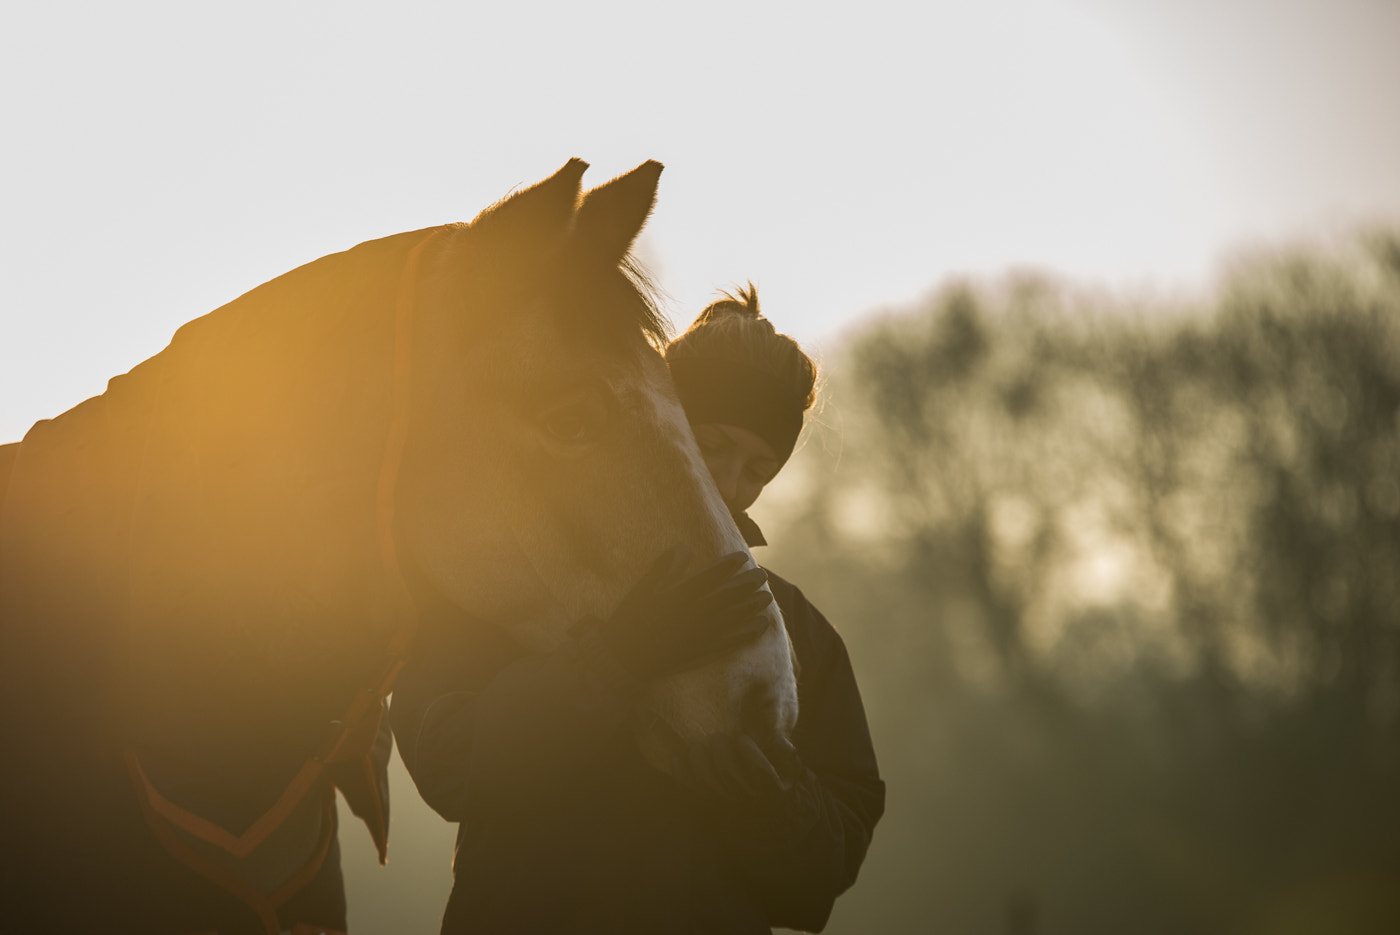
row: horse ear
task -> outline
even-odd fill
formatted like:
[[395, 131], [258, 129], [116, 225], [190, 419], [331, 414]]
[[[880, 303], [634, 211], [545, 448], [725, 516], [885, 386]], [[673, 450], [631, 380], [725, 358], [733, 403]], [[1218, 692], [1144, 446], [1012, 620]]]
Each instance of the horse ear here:
[[611, 266], [617, 264], [627, 253], [654, 206], [658, 181], [663, 165], [655, 160], [649, 160], [638, 167], [586, 193], [576, 216], [573, 237], [574, 248], [592, 260]]
[[581, 159], [573, 158], [550, 177], [528, 188], [510, 195], [481, 213], [472, 223], [473, 227], [491, 232], [512, 241], [517, 239], [534, 242], [535, 238], [562, 234], [568, 227], [579, 200], [582, 175], [589, 165]]

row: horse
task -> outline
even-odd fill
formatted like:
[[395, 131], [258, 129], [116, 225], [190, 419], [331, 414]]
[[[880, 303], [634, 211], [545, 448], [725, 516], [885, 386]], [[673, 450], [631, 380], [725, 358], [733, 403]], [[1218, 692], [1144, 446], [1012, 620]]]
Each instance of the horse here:
[[[665, 328], [629, 251], [655, 202], [661, 164], [652, 161], [584, 193], [584, 161], [573, 159], [552, 176], [491, 206], [472, 221], [397, 234], [304, 264], [179, 329], [168, 346], [88, 400], [0, 449], [0, 747], [4, 752], [4, 905], [36, 931], [284, 931], [303, 921], [295, 909], [311, 887], [339, 885], [334, 789], [339, 788], [385, 857], [388, 823], [384, 702], [431, 600], [497, 626], [526, 647], [545, 653], [563, 644], [576, 620], [608, 614], [660, 552], [684, 547], [695, 569], [745, 547], [704, 466], [658, 350]], [[798, 715], [791, 650], [775, 604], [762, 635], [734, 654], [652, 684], [635, 710], [634, 736], [647, 761], [665, 771], [679, 745], [715, 732], [748, 732], [766, 744], [788, 735]]]

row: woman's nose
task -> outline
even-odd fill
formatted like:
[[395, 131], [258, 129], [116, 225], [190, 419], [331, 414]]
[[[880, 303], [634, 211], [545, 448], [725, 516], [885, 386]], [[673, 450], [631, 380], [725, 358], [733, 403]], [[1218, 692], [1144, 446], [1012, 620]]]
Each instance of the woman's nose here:
[[738, 466], [733, 459], [717, 459], [709, 464], [711, 474], [722, 499], [728, 504], [734, 500], [736, 496], [740, 471]]

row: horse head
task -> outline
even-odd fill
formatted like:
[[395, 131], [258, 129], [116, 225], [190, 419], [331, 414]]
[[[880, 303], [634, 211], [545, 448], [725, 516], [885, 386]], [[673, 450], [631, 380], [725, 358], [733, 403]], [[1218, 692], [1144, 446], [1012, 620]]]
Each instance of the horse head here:
[[[7, 771], [4, 818], [23, 844], [26, 883], [5, 882], [19, 894], [113, 859], [164, 867], [148, 850], [147, 825], [174, 856], [193, 846], [251, 878], [294, 879], [260, 862], [275, 834], [302, 834], [298, 861], [326, 853], [334, 796], [324, 772], [367, 758], [383, 702], [423, 607], [432, 600], [501, 627], [528, 648], [551, 650], [583, 615], [606, 616], [663, 549], [687, 546], [697, 567], [745, 547], [702, 462], [659, 351], [660, 321], [626, 256], [653, 203], [660, 165], [652, 162], [582, 195], [583, 163], [574, 159], [548, 180], [503, 200], [471, 223], [398, 234], [305, 264], [179, 329], [168, 348], [108, 384], [107, 392], [35, 427], [0, 459], [9, 476], [0, 509], [0, 737], [23, 771]], [[761, 744], [784, 736], [796, 722], [796, 688], [787, 636], [774, 606], [765, 635], [732, 656], [652, 685], [637, 709], [637, 741], [650, 763], [666, 769], [674, 744], [717, 732], [750, 732]], [[104, 921], [166, 903], [155, 869], [149, 877], [85, 878], [104, 898], [75, 904], [53, 889], [43, 904]], [[387, 822], [383, 787], [363, 791], [367, 818], [383, 852]]]
[[[606, 616], [662, 550], [683, 546], [697, 568], [745, 546], [705, 469], [657, 346], [664, 340], [659, 316], [627, 254], [653, 205], [660, 165], [652, 161], [581, 196], [582, 161], [573, 160], [550, 178], [495, 205], [469, 225], [445, 231], [426, 249], [415, 323], [412, 410], [398, 492], [396, 533], [402, 560], [460, 611], [496, 623], [526, 647], [545, 652], [561, 644], [573, 622], [587, 615]], [[775, 605], [763, 637], [735, 655], [654, 685], [637, 712], [637, 737], [643, 753], [658, 768], [667, 769], [677, 742], [713, 733], [749, 731], [761, 744], [790, 731], [796, 719], [796, 694], [789, 644]]]

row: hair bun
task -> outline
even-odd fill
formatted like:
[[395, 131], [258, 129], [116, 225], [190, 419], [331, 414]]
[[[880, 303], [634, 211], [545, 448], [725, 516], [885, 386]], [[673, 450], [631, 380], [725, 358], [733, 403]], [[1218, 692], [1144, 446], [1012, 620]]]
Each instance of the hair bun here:
[[669, 363], [685, 360], [699, 359], [743, 365], [771, 376], [784, 390], [780, 395], [798, 400], [802, 412], [815, 403], [817, 369], [815, 363], [792, 338], [778, 333], [771, 322], [762, 315], [755, 285], [750, 280], [744, 288], [721, 292], [722, 298], [706, 307], [685, 332], [667, 345], [665, 356]]
[[762, 315], [756, 288], [751, 281], [747, 281], [746, 286], [733, 291], [721, 290], [720, 294], [724, 298], [712, 303], [703, 310], [696, 323], [707, 321], [729, 315], [752, 321], [767, 321]]

